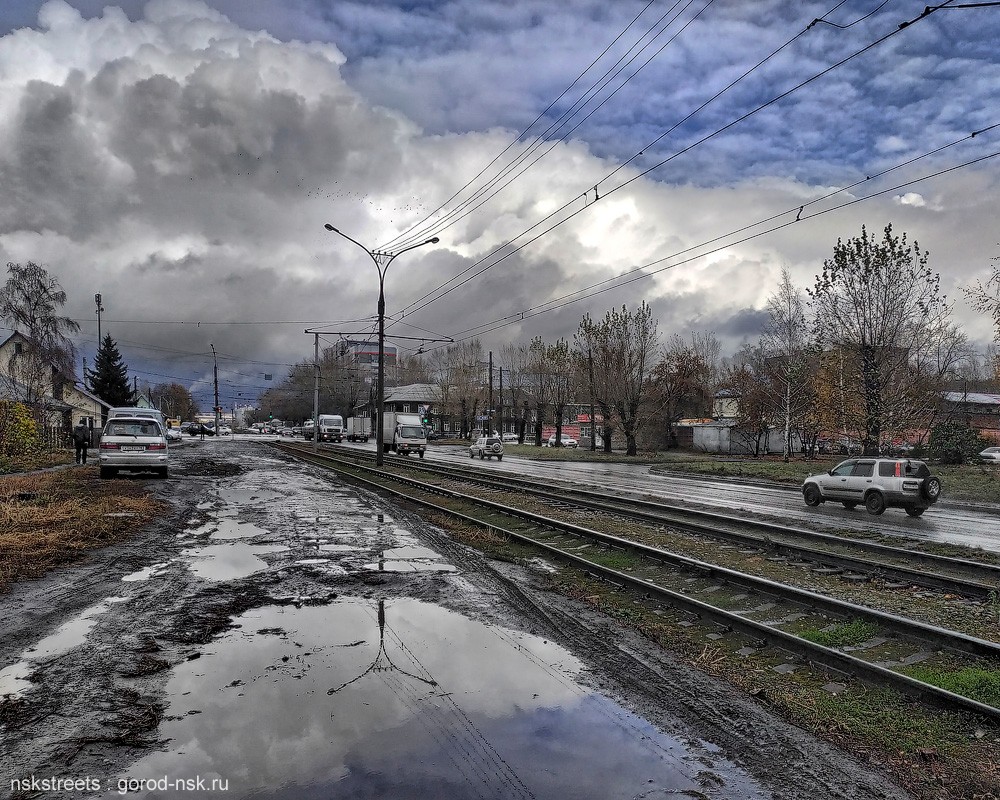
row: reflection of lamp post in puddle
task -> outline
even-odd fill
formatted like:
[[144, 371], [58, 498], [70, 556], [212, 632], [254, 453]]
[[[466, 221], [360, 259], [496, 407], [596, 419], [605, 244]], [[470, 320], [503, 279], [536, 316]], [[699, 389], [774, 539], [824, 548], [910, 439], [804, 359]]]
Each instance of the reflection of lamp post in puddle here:
[[[432, 687], [440, 686], [436, 680], [425, 678], [402, 669], [393, 662], [385, 650], [385, 600], [378, 601], [379, 646], [378, 653], [370, 666], [354, 678], [328, 691], [327, 695], [333, 695], [370, 674], [379, 673], [386, 686], [414, 716], [417, 722], [425, 727], [434, 743], [439, 746], [444, 757], [453, 765], [455, 772], [471, 786], [477, 787], [478, 796], [532, 800], [535, 796], [466, 712], [456, 703], [450, 691], [437, 690], [422, 698], [412, 696], [415, 687], [406, 687], [401, 680], [392, 681], [388, 673], [396, 672]], [[402, 651], [407, 652], [406, 646], [391, 629]], [[411, 659], [427, 672], [417, 658], [411, 654]]]
[[332, 695], [372, 673], [395, 671], [421, 682], [430, 686], [437, 686], [437, 681], [414, 674], [403, 669], [395, 664], [391, 659], [385, 649], [385, 600], [381, 598], [378, 603], [379, 647], [375, 658], [369, 667], [359, 675], [337, 687], [329, 689], [327, 694]]

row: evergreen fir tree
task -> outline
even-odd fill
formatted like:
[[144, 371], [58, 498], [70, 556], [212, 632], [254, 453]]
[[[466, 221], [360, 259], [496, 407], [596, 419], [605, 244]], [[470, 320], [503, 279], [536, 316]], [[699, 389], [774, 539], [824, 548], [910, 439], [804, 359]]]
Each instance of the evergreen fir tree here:
[[96, 355], [94, 369], [86, 371], [91, 391], [113, 407], [128, 406], [134, 404], [134, 395], [129, 383], [127, 366], [123, 361], [116, 343], [108, 333], [103, 339]]

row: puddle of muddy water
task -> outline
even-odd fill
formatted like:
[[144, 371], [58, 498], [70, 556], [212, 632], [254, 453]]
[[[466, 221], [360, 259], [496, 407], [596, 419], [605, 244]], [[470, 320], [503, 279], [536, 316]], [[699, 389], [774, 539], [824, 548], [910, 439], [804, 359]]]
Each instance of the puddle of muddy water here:
[[440, 555], [428, 548], [419, 546], [402, 546], [404, 547], [389, 548], [382, 550], [379, 557], [376, 561], [365, 564], [363, 568], [367, 570], [391, 572], [456, 572], [456, 567], [443, 561]]
[[128, 598], [122, 597], [109, 597], [96, 604], [87, 608], [60, 626], [52, 633], [41, 639], [22, 653], [18, 661], [0, 670], [0, 696], [21, 694], [33, 685], [27, 678], [34, 668], [34, 663], [60, 655], [85, 642], [89, 633], [101, 615], [107, 612], [112, 604], [126, 602]]
[[232, 580], [248, 576], [267, 567], [266, 562], [259, 558], [257, 554], [287, 551], [288, 547], [281, 545], [251, 545], [240, 542], [222, 545], [211, 545], [195, 549], [183, 550], [181, 554], [192, 559], [188, 567], [197, 576], [214, 581]]
[[570, 653], [538, 638], [478, 622], [436, 606], [413, 600], [378, 601], [342, 598], [326, 606], [260, 608], [233, 619], [240, 626], [207, 646], [203, 658], [176, 666], [167, 688], [171, 703], [160, 732], [172, 749], [144, 757], [127, 772], [128, 779], [162, 776], [228, 781], [227, 797], [291, 798], [517, 798], [595, 800], [680, 796], [756, 798], [768, 796], [749, 776], [705, 744], [666, 736], [645, 721], [577, 681], [582, 665]]

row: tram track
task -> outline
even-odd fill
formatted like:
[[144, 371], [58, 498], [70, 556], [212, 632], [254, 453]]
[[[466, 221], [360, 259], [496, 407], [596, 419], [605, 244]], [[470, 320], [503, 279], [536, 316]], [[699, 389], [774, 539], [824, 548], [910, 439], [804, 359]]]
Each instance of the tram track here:
[[[791, 654], [795, 659], [874, 684], [885, 685], [938, 706], [968, 711], [1000, 721], [1000, 703], [983, 702], [914, 677], [909, 672], [948, 674], [973, 668], [987, 671], [1000, 670], [1000, 644], [992, 641], [697, 559], [478, 496], [393, 471], [406, 461], [394, 459], [382, 471], [369, 466], [357, 451], [339, 452], [333, 449], [313, 454], [310, 448], [283, 443], [276, 446], [284, 452], [331, 469], [366, 484], [540, 550], [591, 575], [637, 592], [644, 598], [682, 611], [693, 618], [692, 624], [717, 626], [708, 636], [743, 636], [747, 653], [768, 645]], [[450, 480], [470, 480], [452, 466], [428, 470], [423, 461], [420, 469]], [[860, 632], [861, 638], [848, 645], [836, 645], [839, 634], [851, 630]], [[604, 508], [589, 507], [593, 514], [629, 515], [626, 506], [608, 510], [604, 497]], [[515, 478], [519, 490], [544, 495], [544, 490]], [[560, 490], [555, 502], [570, 502]], [[647, 505], [640, 514], [655, 515]], [[795, 663], [783, 666], [795, 671]]]
[[[400, 457], [390, 459], [390, 465], [491, 488], [504, 492], [517, 491], [537, 497], [557, 507], [562, 503], [604, 514], [616, 514], [624, 518], [653, 525], [666, 526], [708, 539], [757, 548], [771, 556], [782, 557], [816, 569], [841, 570], [850, 579], [857, 580], [877, 578], [901, 586], [915, 586], [983, 601], [996, 601], [1000, 592], [1000, 565], [922, 552], [860, 539], [850, 539], [826, 533], [700, 510], [639, 498], [619, 499], [588, 489], [560, 485], [550, 480], [543, 484], [511, 474], [485, 474], [481, 471]], [[374, 463], [374, 457], [352, 448], [330, 449], [341, 457], [368, 464]]]

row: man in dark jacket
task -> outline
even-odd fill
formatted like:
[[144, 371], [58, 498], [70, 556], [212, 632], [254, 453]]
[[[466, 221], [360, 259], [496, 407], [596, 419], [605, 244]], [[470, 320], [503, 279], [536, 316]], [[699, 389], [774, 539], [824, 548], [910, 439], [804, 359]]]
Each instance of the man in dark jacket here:
[[75, 448], [76, 464], [87, 464], [87, 452], [90, 442], [90, 429], [82, 419], [74, 428], [72, 435]]

